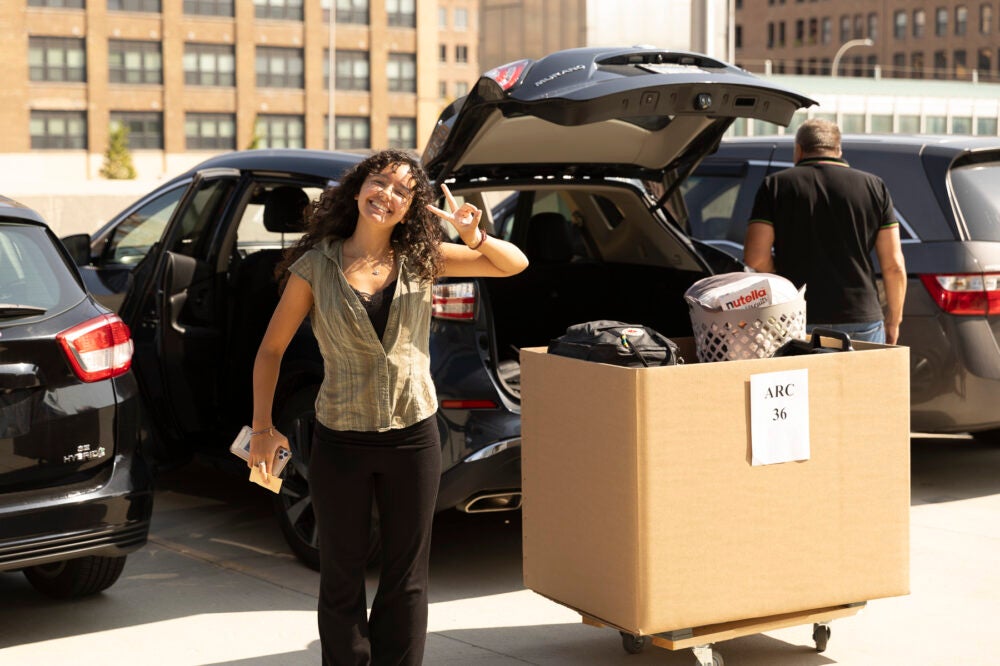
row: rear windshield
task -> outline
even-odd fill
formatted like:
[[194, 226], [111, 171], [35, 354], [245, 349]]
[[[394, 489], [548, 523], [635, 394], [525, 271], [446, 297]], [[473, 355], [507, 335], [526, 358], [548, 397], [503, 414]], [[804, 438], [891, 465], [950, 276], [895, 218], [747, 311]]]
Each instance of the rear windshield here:
[[5, 222], [0, 219], [0, 305], [5, 306], [10, 316], [0, 317], [0, 325], [16, 317], [16, 309], [10, 306], [23, 306], [25, 310], [24, 316], [39, 316], [39, 309], [49, 313], [61, 311], [80, 301], [85, 295], [58, 251], [51, 236], [41, 227]]
[[971, 240], [1000, 242], [1000, 162], [988, 162], [953, 169], [951, 173], [951, 181], [957, 204], [967, 226]]

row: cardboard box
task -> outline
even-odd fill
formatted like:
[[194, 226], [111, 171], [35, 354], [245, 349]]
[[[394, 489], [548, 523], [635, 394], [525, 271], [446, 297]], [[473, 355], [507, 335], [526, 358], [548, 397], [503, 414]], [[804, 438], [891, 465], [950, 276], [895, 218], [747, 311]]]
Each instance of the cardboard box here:
[[[542, 349], [522, 349], [523, 573], [527, 588], [630, 633], [651, 634], [907, 594], [909, 590], [909, 349], [856, 342], [854, 352], [698, 364], [692, 339], [679, 340], [686, 365], [657, 368], [626, 368], [549, 355]], [[762, 466], [751, 466], [749, 386], [752, 374], [807, 368], [810, 459]]]

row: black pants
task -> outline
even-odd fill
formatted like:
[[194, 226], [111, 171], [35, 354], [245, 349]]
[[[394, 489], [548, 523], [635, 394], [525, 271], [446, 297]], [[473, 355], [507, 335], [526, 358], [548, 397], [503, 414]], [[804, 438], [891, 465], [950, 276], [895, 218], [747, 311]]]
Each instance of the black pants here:
[[[324, 666], [419, 666], [422, 662], [426, 637], [428, 596], [427, 592], [431, 531], [441, 471], [440, 441], [434, 416], [405, 429], [381, 433], [334, 431], [317, 424], [309, 467], [311, 497], [318, 526], [321, 568], [318, 618]], [[365, 574], [373, 497], [379, 514], [382, 545], [380, 579], [370, 618], [366, 618]]]

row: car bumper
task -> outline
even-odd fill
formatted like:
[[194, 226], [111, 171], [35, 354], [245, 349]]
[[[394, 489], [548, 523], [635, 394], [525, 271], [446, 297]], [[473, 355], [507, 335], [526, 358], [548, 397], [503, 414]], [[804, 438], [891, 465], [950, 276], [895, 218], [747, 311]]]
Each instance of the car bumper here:
[[132, 458], [118, 455], [113, 463], [86, 480], [60, 487], [5, 494], [0, 509], [0, 571], [21, 568], [92, 555], [123, 556], [145, 545], [148, 535], [153, 499], [151, 483], [143, 463]]

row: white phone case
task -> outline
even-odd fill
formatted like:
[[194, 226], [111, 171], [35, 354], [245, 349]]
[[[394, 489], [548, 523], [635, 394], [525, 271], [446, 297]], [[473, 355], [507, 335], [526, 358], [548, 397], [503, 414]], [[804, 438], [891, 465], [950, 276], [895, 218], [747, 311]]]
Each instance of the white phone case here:
[[[252, 429], [248, 426], [243, 426], [230, 447], [230, 451], [243, 460], [248, 461], [250, 456], [250, 442]], [[289, 449], [281, 446], [277, 451], [276, 459], [273, 465], [271, 474], [278, 477], [291, 457], [291, 453]]]

